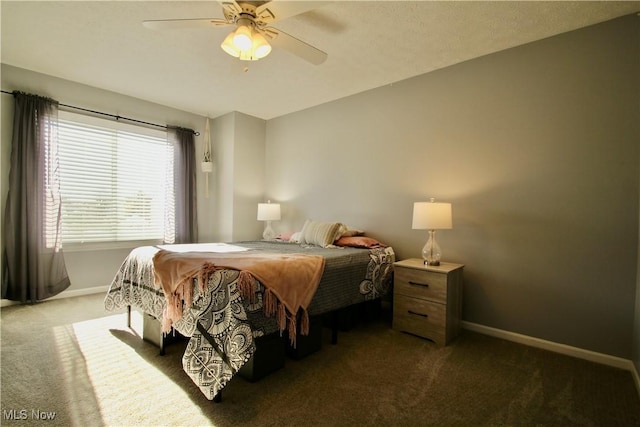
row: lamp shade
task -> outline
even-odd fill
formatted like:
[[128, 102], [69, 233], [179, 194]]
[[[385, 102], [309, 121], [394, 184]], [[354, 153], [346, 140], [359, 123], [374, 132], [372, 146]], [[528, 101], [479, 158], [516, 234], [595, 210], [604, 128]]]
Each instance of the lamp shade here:
[[259, 203], [258, 206], [257, 216], [257, 220], [264, 221], [276, 221], [280, 220], [281, 216], [280, 208], [280, 204], [276, 203], [272, 203]]
[[429, 230], [442, 229], [452, 229], [452, 212], [450, 203], [422, 202], [414, 202], [412, 229], [425, 229]]
[[252, 52], [255, 57], [259, 59], [266, 57], [272, 50], [270, 45], [267, 41], [263, 35], [258, 32], [256, 32], [253, 37]]
[[233, 42], [233, 39], [235, 32], [230, 32], [224, 40], [221, 45], [221, 48], [227, 53], [232, 56], [236, 58], [240, 56], [240, 49], [235, 46]]
[[252, 46], [252, 33], [250, 25], [239, 25], [234, 34], [232, 40], [234, 45], [241, 51], [249, 51]]

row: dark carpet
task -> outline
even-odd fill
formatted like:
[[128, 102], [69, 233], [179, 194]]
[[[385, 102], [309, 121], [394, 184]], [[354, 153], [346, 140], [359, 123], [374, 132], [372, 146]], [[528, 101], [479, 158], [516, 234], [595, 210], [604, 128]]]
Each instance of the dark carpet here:
[[322, 350], [300, 360], [287, 360], [285, 367], [253, 384], [237, 376], [225, 387], [221, 404], [208, 401], [182, 370], [181, 357], [187, 342], [181, 341], [168, 347], [166, 356], [159, 356], [157, 348], [141, 339], [141, 316], [135, 316], [132, 330], [126, 327], [125, 314], [104, 312], [102, 294], [5, 308], [1, 312], [1, 425], [6, 426], [185, 426], [280, 425], [355, 426], [640, 426], [640, 399], [630, 372], [466, 331], [451, 345], [440, 349], [430, 342], [391, 330], [388, 312], [375, 321], [361, 322], [348, 331], [340, 333], [338, 345], [330, 345], [329, 329], [325, 329]]

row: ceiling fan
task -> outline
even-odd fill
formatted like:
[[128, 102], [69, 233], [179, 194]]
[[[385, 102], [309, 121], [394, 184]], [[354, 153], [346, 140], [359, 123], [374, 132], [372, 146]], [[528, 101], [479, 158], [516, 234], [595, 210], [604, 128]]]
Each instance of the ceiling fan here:
[[224, 0], [219, 2], [222, 7], [224, 18], [150, 20], [142, 21], [145, 27], [153, 29], [181, 29], [235, 26], [235, 29], [230, 32], [221, 44], [221, 48], [230, 55], [246, 61], [262, 59], [270, 53], [272, 45], [285, 50], [313, 64], [318, 65], [324, 62], [327, 57], [326, 53], [276, 28], [269, 26], [274, 22], [309, 11], [320, 6], [326, 2], [300, 1], [242, 1]]

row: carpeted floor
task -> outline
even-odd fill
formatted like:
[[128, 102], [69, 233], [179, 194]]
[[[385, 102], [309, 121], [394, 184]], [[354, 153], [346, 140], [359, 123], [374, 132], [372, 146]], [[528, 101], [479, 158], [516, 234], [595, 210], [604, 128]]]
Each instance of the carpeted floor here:
[[125, 315], [104, 312], [102, 294], [3, 308], [1, 314], [1, 425], [6, 426], [146, 426], [317, 425], [336, 426], [351, 425], [526, 426], [640, 426], [640, 399], [630, 372], [600, 365], [466, 331], [451, 346], [439, 348], [428, 342], [390, 329], [388, 320], [371, 321], [340, 334], [338, 345], [330, 345], [328, 330], [321, 350], [299, 361], [288, 360], [284, 368], [255, 383], [236, 377], [224, 390], [222, 403], [207, 401], [182, 370], [181, 358], [186, 342], [179, 342], [169, 347], [166, 356], [159, 356], [157, 348], [140, 339], [141, 327], [140, 316], [135, 316], [132, 330], [126, 327]]

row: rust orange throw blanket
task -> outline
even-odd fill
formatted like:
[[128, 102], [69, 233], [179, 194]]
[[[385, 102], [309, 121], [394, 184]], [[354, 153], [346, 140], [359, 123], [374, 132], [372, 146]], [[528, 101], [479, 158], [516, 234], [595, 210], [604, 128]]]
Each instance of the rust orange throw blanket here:
[[155, 284], [162, 287], [167, 301], [163, 322], [163, 332], [168, 332], [173, 321], [180, 319], [182, 315], [182, 302], [191, 307], [193, 293], [194, 279], [198, 278], [198, 282], [201, 292], [206, 289], [209, 275], [218, 269], [233, 269], [241, 271], [237, 282], [240, 294], [245, 298], [253, 299], [253, 278], [257, 279], [265, 288], [263, 302], [265, 315], [270, 316], [276, 315], [276, 320], [281, 332], [288, 327], [290, 341], [295, 345], [297, 322], [297, 313], [301, 310], [301, 334], [308, 334], [308, 316], [307, 309], [316, 291], [323, 273], [325, 261], [322, 256], [299, 254], [241, 253], [172, 252], [162, 249], [153, 256]]

